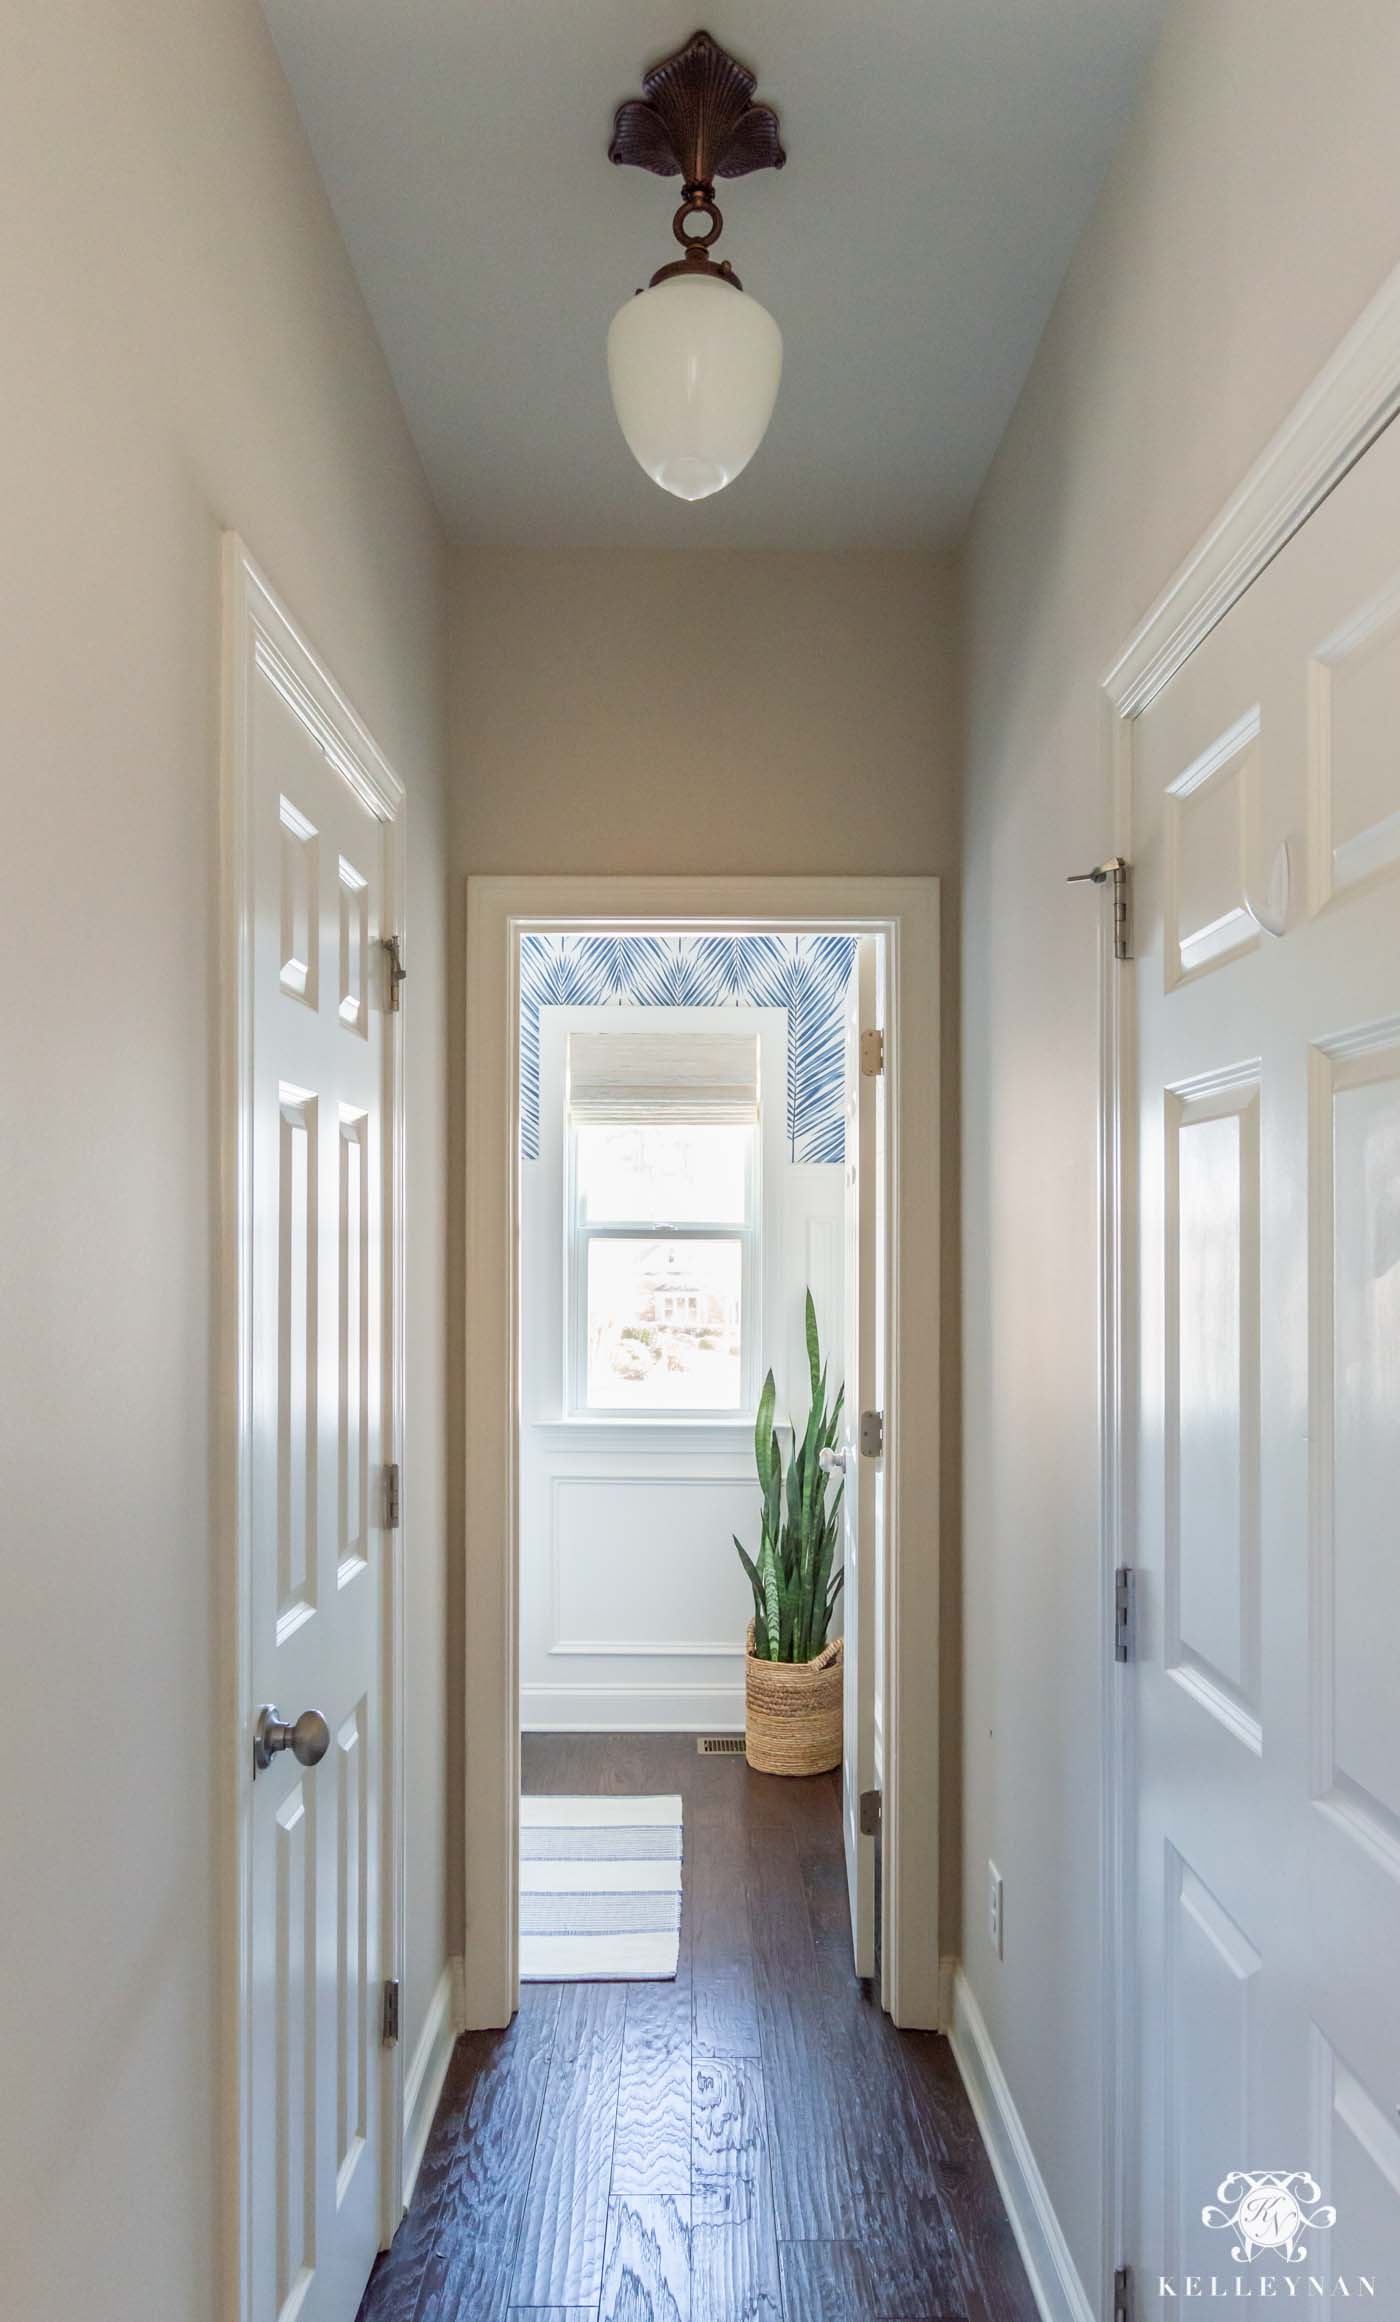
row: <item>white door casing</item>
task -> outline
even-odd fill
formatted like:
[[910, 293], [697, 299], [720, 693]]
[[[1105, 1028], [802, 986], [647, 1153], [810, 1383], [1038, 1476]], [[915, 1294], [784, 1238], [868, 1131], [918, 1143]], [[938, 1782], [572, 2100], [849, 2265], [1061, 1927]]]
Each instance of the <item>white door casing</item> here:
[[[402, 2067], [381, 2042], [382, 1979], [398, 1972], [401, 1915], [397, 1536], [386, 1527], [385, 1467], [400, 1443], [398, 1311], [402, 1115], [401, 1060], [382, 937], [400, 930], [403, 790], [236, 540], [226, 546], [225, 880], [229, 967], [227, 1117], [230, 1195], [226, 1332], [235, 1427], [226, 1504], [234, 1554], [232, 1767], [238, 1907], [233, 1942], [236, 2150], [230, 2193], [237, 2255], [228, 2308], [242, 2322], [352, 2322], [376, 2250], [398, 2214]], [[253, 1723], [265, 1703], [289, 1720], [314, 1707], [330, 1727], [326, 1756], [309, 1766], [285, 1750], [254, 1776]]]
[[1137, 708], [1130, 773], [1135, 872], [1136, 1246], [1124, 1255], [1139, 1292], [1135, 1544], [1140, 1610], [1125, 1854], [1134, 1874], [1136, 2041], [1124, 2247], [1144, 2279], [1237, 2274], [1230, 2236], [1201, 2217], [1231, 2170], [1310, 2170], [1337, 2219], [1311, 2236], [1306, 2272], [1400, 2290], [1400, 2046], [1392, 1974], [1400, 1948], [1400, 1760], [1391, 1671], [1400, 1610], [1394, 1510], [1400, 1495], [1400, 887], [1400, 430], [1380, 438], [1182, 664]]
[[[518, 2000], [515, 1910], [519, 1778], [518, 1611], [520, 1268], [518, 953], [524, 932], [828, 932], [882, 936], [890, 967], [886, 1005], [889, 1231], [899, 1262], [889, 1268], [886, 1484], [888, 1527], [884, 1652], [883, 2000], [898, 2024], [939, 2025], [938, 1897], [939, 1347], [939, 885], [933, 878], [519, 877], [468, 880], [467, 937], [465, 1616], [465, 2023], [480, 2027], [508, 2023]], [[915, 1455], [901, 1462], [899, 1412], [907, 1400]]]
[[861, 1449], [861, 1413], [881, 1406], [877, 1344], [877, 1272], [881, 1257], [881, 1191], [877, 1171], [877, 1120], [884, 1075], [862, 1069], [862, 1036], [878, 1036], [876, 942], [868, 936], [860, 941], [847, 992], [845, 1039], [846, 1108], [844, 1313], [845, 1389], [840, 1445], [845, 1461], [842, 1506], [844, 1666], [842, 1818], [855, 1973], [870, 1978], [876, 1965], [875, 1838], [861, 1829], [861, 1799], [875, 1787], [876, 1505], [883, 1459]]

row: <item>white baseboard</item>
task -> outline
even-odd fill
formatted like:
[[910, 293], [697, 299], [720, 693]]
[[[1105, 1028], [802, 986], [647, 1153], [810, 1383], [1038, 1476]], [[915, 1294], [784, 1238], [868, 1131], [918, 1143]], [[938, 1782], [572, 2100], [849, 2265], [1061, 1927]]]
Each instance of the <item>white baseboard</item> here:
[[1096, 2322], [1095, 2308], [1079, 2276], [984, 2021], [964, 1971], [954, 1967], [950, 2041], [1006, 2206], [1043, 2322]]
[[462, 1961], [450, 1958], [434, 1992], [420, 2037], [407, 2067], [404, 2082], [404, 2138], [403, 2205], [406, 2210], [411, 2200], [462, 2017]]
[[693, 1686], [564, 1683], [556, 1685], [522, 1684], [520, 1698], [522, 1730], [577, 1732], [742, 1732], [745, 1720], [745, 1697], [742, 1676], [736, 1684]]

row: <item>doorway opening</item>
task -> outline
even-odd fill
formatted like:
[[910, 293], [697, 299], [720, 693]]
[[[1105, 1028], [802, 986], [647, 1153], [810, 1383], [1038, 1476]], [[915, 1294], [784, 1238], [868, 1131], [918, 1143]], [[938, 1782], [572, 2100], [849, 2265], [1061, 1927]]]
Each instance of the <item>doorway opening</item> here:
[[[745, 1626], [760, 1610], [733, 1539], [759, 1564], [755, 1413], [771, 1369], [785, 1504], [793, 1461], [787, 1410], [807, 1433], [807, 1290], [818, 1347], [837, 1346], [848, 1399], [822, 1465], [847, 1474], [840, 1519], [848, 1581], [839, 1617], [846, 1668], [840, 1804], [854, 1968], [874, 1973], [878, 1843], [882, 1937], [878, 1996], [899, 2023], [938, 2025], [937, 1859], [938, 920], [934, 880], [487, 880], [468, 885], [468, 1349], [465, 2002], [469, 2025], [507, 2024], [520, 2000], [523, 1862], [563, 1859], [520, 1838], [521, 1738], [544, 1765], [566, 1732], [622, 1736], [635, 1759], [640, 1734], [684, 1736], [690, 1775], [734, 1772], [697, 1759], [695, 1735], [744, 1727]], [[579, 1891], [577, 1870], [531, 1915], [530, 1938], [578, 1931], [559, 1895]], [[865, 1232], [864, 1306], [843, 1314], [854, 1231]], [[858, 1326], [866, 1377], [852, 1380]]]
[[[521, 1980], [676, 1978], [690, 1932], [681, 1925], [699, 1834], [688, 1830], [678, 1788], [599, 1797], [583, 1779], [588, 1753], [546, 1752], [537, 1740], [744, 1733], [747, 1672], [753, 1663], [750, 1763], [792, 1777], [843, 1773], [834, 1808], [845, 1824], [855, 1971], [876, 1968], [875, 1834], [868, 1802], [879, 1789], [884, 1462], [872, 1441], [863, 1454], [856, 1414], [883, 1405], [884, 1079], [864, 1032], [875, 1033], [884, 981], [882, 938], [827, 932], [529, 932], [520, 937], [520, 1470], [517, 1479], [521, 1682], [524, 1745], [517, 1904]], [[543, 1788], [541, 1766], [579, 1758], [578, 1787]]]

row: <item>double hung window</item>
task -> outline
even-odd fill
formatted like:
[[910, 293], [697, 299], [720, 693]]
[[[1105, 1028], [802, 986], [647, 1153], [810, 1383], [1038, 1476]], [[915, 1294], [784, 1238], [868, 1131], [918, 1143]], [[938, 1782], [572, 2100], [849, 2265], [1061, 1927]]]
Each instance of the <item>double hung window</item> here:
[[573, 1034], [569, 1044], [571, 1255], [569, 1298], [574, 1409], [586, 1415], [741, 1416], [756, 1403], [759, 1193], [757, 1043], [750, 1035]]

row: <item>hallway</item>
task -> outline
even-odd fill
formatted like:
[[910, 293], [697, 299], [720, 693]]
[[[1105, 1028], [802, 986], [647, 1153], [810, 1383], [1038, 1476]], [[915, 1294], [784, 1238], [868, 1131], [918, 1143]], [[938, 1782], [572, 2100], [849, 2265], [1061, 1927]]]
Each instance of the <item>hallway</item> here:
[[700, 1758], [691, 1736], [527, 1735], [523, 1747], [525, 1792], [681, 1793], [685, 1818], [685, 1891], [679, 1976], [673, 1984], [527, 1985], [512, 2028], [459, 2039], [410, 2212], [364, 2298], [359, 2322], [502, 2322], [515, 2313], [565, 2322], [952, 2322], [1030, 2322], [1035, 2310], [995, 2182], [945, 2039], [898, 2032], [853, 1980], [835, 1777], [788, 1782], [752, 1774], [741, 1758]]
[[735, 1758], [699, 1758], [691, 1735], [526, 1735], [526, 1793], [636, 1793], [677, 1789], [685, 1802], [685, 1906], [677, 1983], [526, 1985], [512, 2029], [468, 2034], [458, 2044], [409, 2216], [371, 2280], [359, 2322], [501, 2322], [514, 2312], [614, 2322], [796, 2322], [1031, 2322], [1032, 2298], [947, 2040], [898, 2032], [853, 1981], [835, 1780], [774, 1781]]

